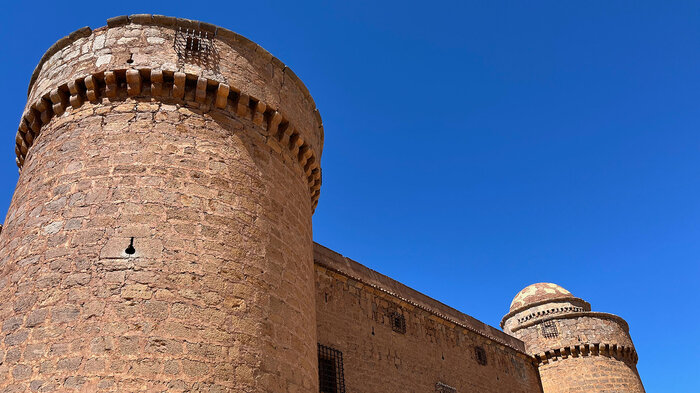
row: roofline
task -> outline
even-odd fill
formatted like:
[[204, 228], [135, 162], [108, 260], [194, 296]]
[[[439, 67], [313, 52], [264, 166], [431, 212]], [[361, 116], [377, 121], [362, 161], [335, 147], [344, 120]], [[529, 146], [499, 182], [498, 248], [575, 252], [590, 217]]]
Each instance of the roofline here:
[[613, 320], [621, 324], [625, 330], [626, 333], [629, 334], [629, 324], [621, 317], [615, 314], [600, 312], [586, 311], [584, 312], [578, 312], [548, 315], [538, 319], [531, 320], [513, 328], [513, 332], [532, 326], [545, 321], [559, 319], [566, 319], [586, 317], [593, 318], [608, 319]]
[[538, 306], [544, 304], [556, 302], [561, 300], [576, 301], [581, 302], [586, 306], [590, 312], [592, 306], [586, 301], [572, 295], [558, 298], [554, 298], [546, 299], [530, 303], [512, 310], [503, 317], [500, 323], [500, 327], [503, 328], [506, 320], [521, 312], [530, 308]]
[[[134, 24], [158, 26], [174, 29], [180, 27], [193, 28], [212, 33], [214, 37], [228, 44], [235, 43], [245, 46], [259, 53], [263, 57], [269, 57], [271, 62], [275, 63], [284, 70], [300, 89], [303, 94], [310, 102], [314, 109], [318, 108], [307, 87], [295, 73], [285, 64], [276, 57], [256, 43], [241, 35], [225, 28], [201, 21], [173, 17], [161, 15], [141, 14], [133, 14], [114, 17], [107, 20], [107, 25], [94, 30], [87, 26], [83, 27], [56, 41], [41, 57], [31, 76], [27, 94], [29, 96], [34, 84], [37, 79], [43, 65], [56, 53], [81, 38], [89, 37], [93, 32], [126, 25], [133, 23]], [[315, 111], [320, 126], [322, 123], [319, 111]], [[321, 127], [321, 143], [324, 139], [323, 130]]]
[[470, 331], [487, 339], [509, 348], [527, 357], [532, 358], [525, 350], [525, 346], [523, 341], [442, 303], [399, 282], [319, 244], [314, 242], [314, 254], [321, 254], [329, 258], [323, 261], [314, 258], [315, 264], [357, 281], [363, 284], [376, 289], [413, 306], [428, 312], [446, 321]]

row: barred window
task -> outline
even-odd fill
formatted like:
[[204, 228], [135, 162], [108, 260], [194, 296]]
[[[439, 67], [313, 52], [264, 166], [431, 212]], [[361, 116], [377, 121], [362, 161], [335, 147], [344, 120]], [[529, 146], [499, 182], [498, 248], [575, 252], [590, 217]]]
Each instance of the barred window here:
[[541, 324], [541, 329], [543, 337], [548, 338], [555, 338], [559, 335], [557, 327], [554, 321], [552, 320], [548, 320], [550, 321], [546, 321]]
[[177, 53], [179, 61], [205, 66], [209, 66], [213, 56], [215, 57], [213, 41], [213, 34], [206, 31], [195, 29], [179, 27], [175, 34], [174, 47]]
[[457, 389], [442, 382], [437, 382], [436, 385], [436, 393], [456, 393]]
[[404, 315], [398, 312], [394, 312], [390, 314], [391, 323], [393, 331], [398, 333], [405, 334], [406, 332], [406, 323]]
[[332, 348], [319, 344], [318, 345], [319, 382], [320, 393], [345, 393], [342, 352]]

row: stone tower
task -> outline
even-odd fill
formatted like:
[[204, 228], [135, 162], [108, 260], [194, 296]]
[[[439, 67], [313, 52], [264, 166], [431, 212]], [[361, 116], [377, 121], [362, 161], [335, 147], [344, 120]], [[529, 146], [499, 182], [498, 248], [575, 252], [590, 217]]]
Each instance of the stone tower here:
[[201, 22], [154, 15], [133, 15], [109, 19], [106, 26], [93, 31], [85, 27], [58, 41], [44, 54], [31, 79], [27, 101], [16, 138], [17, 162], [21, 172], [0, 239], [0, 321], [4, 321], [0, 345], [0, 392], [50, 391], [249, 392], [318, 392], [311, 217], [320, 193], [323, 132], [320, 116], [306, 88], [290, 69], [258, 45], [226, 29]]
[[644, 391], [636, 366], [638, 358], [631, 339], [627, 322], [615, 315], [591, 311], [591, 305], [558, 285], [549, 283], [537, 283], [529, 286], [519, 292], [513, 300], [508, 314], [502, 319], [501, 326], [504, 331], [524, 341], [527, 350], [538, 362], [544, 393], [595, 392], [617, 392], [636, 393]]

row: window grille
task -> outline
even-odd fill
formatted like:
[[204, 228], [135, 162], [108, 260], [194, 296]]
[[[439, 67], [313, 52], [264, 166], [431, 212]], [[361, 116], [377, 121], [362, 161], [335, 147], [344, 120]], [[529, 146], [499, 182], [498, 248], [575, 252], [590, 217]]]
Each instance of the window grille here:
[[437, 382], [436, 385], [436, 393], [456, 393], [457, 389], [442, 382]]
[[318, 345], [319, 380], [320, 393], [345, 393], [343, 365], [342, 352], [332, 348], [319, 344]]
[[405, 334], [406, 332], [406, 321], [404, 315], [398, 312], [394, 312], [390, 314], [391, 323], [393, 331], [398, 333]]
[[483, 366], [487, 365], [487, 356], [486, 352], [483, 347], [477, 346], [475, 348], [475, 357], [477, 361], [477, 363]]
[[204, 65], [209, 63], [209, 57], [212, 53], [213, 43], [211, 33], [195, 29], [179, 27], [175, 36], [174, 47], [178, 55], [178, 59], [197, 64], [202, 64]]
[[554, 321], [550, 320], [551, 321], [546, 321], [541, 324], [541, 328], [543, 337], [548, 338], [554, 338], [558, 337], [559, 333], [556, 325]]

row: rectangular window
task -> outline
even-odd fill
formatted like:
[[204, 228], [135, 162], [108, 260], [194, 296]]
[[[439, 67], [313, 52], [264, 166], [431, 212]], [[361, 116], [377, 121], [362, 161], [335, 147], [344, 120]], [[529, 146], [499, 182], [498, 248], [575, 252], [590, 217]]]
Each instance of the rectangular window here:
[[548, 338], [554, 338], [558, 337], [558, 330], [556, 325], [554, 321], [550, 320], [551, 321], [546, 321], [541, 324], [541, 328], [543, 337]]
[[390, 314], [390, 317], [393, 331], [401, 334], [405, 334], [406, 332], [406, 321], [404, 315], [398, 312], [394, 312]]
[[319, 344], [318, 345], [319, 384], [320, 389], [320, 393], [345, 393], [344, 378], [342, 352], [335, 349]]
[[178, 55], [178, 59], [190, 63], [204, 65], [208, 65], [210, 56], [212, 53], [213, 45], [212, 38], [213, 34], [195, 29], [185, 28], [179, 27], [175, 34], [174, 47]]

